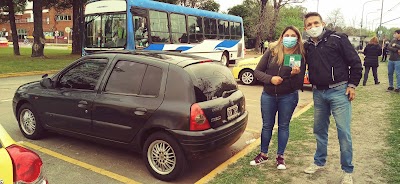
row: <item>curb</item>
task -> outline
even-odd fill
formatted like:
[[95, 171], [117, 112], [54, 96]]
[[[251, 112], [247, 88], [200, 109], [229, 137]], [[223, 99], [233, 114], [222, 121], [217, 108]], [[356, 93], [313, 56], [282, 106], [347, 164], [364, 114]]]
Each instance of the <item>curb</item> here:
[[42, 75], [45, 74], [53, 74], [59, 71], [60, 70], [49, 70], [47, 71], [34, 71], [26, 72], [10, 73], [0, 74], [0, 78], [19, 77], [22, 76]]
[[[250, 144], [242, 150], [229, 159], [224, 162], [209, 173], [205, 176], [196, 182], [195, 184], [203, 184], [207, 183], [217, 176], [217, 174], [221, 173], [225, 170], [226, 170], [229, 165], [236, 163], [239, 159], [243, 157], [252, 151], [256, 148], [261, 144], [261, 137], [257, 139], [257, 140]], [[311, 102], [303, 108], [297, 112], [292, 116], [292, 119], [298, 117], [309, 109], [314, 105], [313, 102]]]

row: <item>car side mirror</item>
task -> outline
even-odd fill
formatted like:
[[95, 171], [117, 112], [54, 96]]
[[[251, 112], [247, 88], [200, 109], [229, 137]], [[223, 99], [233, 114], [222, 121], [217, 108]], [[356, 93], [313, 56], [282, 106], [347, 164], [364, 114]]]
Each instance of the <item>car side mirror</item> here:
[[40, 85], [43, 87], [48, 88], [52, 88], [53, 87], [52, 83], [53, 85], [53, 81], [49, 78], [42, 78], [41, 82], [40, 80]]

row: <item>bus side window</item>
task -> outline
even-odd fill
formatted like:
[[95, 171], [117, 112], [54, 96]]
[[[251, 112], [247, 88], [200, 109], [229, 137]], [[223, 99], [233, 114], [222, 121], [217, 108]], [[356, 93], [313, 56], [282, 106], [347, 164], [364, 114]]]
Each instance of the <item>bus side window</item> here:
[[219, 33], [218, 38], [221, 39], [230, 39], [229, 30], [229, 23], [228, 21], [218, 20], [219, 24], [218, 22], [218, 29]]
[[186, 20], [185, 15], [171, 13], [170, 16], [171, 29], [171, 33], [172, 43], [188, 43], [188, 39], [186, 29]]
[[208, 39], [216, 39], [217, 37], [217, 30], [216, 19], [208, 18], [204, 18], [205, 37]]
[[189, 39], [190, 43], [198, 43], [204, 40], [203, 33], [203, 29], [202, 18], [200, 17], [188, 16], [188, 21], [189, 35]]
[[150, 26], [151, 34], [150, 32], [152, 42], [159, 43], [170, 43], [170, 39], [168, 25], [168, 19], [167, 14], [166, 12], [162, 12], [150, 10], [149, 12], [150, 16]]

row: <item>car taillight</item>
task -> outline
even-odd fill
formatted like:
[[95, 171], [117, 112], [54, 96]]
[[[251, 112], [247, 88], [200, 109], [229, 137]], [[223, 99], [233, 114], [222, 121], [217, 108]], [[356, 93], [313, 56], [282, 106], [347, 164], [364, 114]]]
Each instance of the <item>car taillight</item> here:
[[42, 161], [38, 155], [34, 152], [30, 150], [20, 146], [16, 145], [12, 145], [6, 148], [10, 156], [13, 163], [14, 182], [17, 184], [34, 184], [38, 183], [43, 184], [47, 183], [46, 179], [41, 175], [42, 165], [43, 165]]
[[203, 111], [199, 105], [195, 103], [191, 106], [190, 121], [190, 130], [192, 131], [196, 131], [205, 130], [210, 128], [210, 125]]

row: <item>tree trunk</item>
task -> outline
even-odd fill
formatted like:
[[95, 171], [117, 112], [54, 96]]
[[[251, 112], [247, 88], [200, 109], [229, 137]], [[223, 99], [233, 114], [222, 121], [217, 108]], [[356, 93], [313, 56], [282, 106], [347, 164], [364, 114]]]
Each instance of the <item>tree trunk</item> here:
[[277, 8], [274, 7], [274, 12], [270, 27], [269, 28], [267, 38], [269, 40], [273, 40], [275, 33], [275, 29], [277, 22], [279, 14], [279, 10], [281, 9]]
[[34, 30], [33, 34], [34, 38], [34, 42], [32, 46], [32, 53], [31, 57], [43, 57], [44, 55], [44, 46], [45, 40], [43, 32], [43, 26], [42, 21], [43, 23], [42, 16], [42, 4], [43, 4], [42, 0], [35, 0], [34, 2], [33, 0], [33, 4], [34, 24]]
[[72, 54], [82, 54], [82, 44], [84, 41], [82, 35], [86, 34], [84, 32], [85, 29], [83, 27], [83, 2], [80, 0], [73, 0], [73, 21], [72, 40]]
[[262, 35], [262, 34], [264, 27], [265, 24], [264, 23], [265, 20], [264, 19], [265, 15], [264, 17], [267, 2], [269, 1], [267, 0], [261, 0], [261, 6], [259, 18], [259, 22], [257, 26], [258, 27], [257, 29], [256, 40], [255, 47], [255, 51], [258, 52], [260, 51], [260, 46]]
[[7, 0], [7, 5], [9, 9], [9, 19], [12, 32], [12, 38], [14, 53], [14, 55], [20, 55], [19, 45], [18, 41], [17, 28], [16, 30], [15, 15], [14, 4], [12, 0]]

